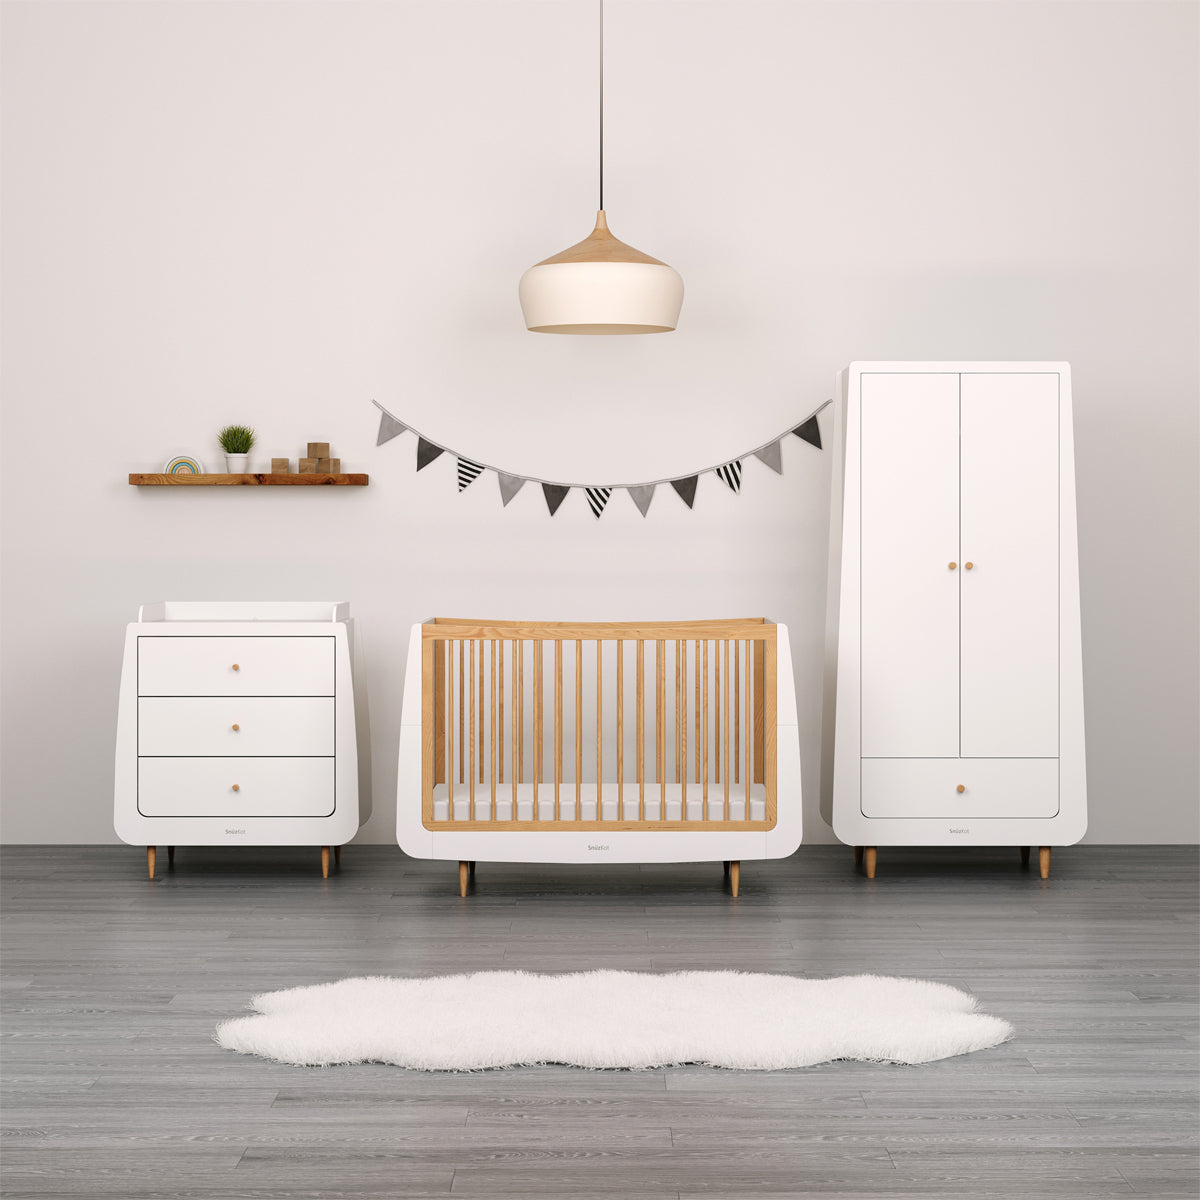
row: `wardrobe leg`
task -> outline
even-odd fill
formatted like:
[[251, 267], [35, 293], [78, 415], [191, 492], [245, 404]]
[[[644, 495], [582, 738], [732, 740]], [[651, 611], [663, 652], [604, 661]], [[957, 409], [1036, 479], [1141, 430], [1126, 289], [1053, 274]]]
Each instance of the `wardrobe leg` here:
[[730, 865], [730, 884], [733, 897], [737, 897], [739, 893], [740, 877], [740, 861], [736, 860], [731, 860]]
[[868, 879], [874, 879], [876, 874], [877, 852], [877, 848], [873, 846], [869, 846], [865, 848], [865, 866], [866, 874]]
[[1021, 864], [1023, 869], [1028, 869], [1030, 862], [1030, 854], [1031, 848], [1028, 846], [1022, 846], [1020, 849]]
[[854, 856], [854, 860], [856, 869], [861, 868], [863, 863], [863, 847], [859, 846], [853, 846]]
[[168, 854], [168, 864], [169, 868], [173, 868], [175, 859], [175, 846], [168, 846], [167, 850]]
[[321, 846], [322, 876], [327, 879], [329, 875], [330, 859], [330, 846]]
[[334, 861], [336, 866], [340, 869], [342, 847], [337, 845], [334, 849]]
[[1049, 878], [1051, 855], [1051, 847], [1045, 846], [1039, 847], [1039, 864], [1040, 876], [1043, 880]]
[[156, 853], [156, 846], [147, 846], [147, 865], [149, 878], [154, 879], [155, 875]]
[[459, 863], [459, 880], [460, 896], [465, 898], [467, 893], [469, 874], [469, 862], [462, 859]]

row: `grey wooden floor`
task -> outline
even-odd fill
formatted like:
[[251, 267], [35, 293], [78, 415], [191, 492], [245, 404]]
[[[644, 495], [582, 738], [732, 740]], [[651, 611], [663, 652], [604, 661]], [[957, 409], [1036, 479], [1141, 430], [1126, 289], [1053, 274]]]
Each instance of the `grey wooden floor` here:
[[[584, 868], [480, 865], [473, 895], [460, 902], [454, 865], [414, 861], [387, 847], [348, 848], [340, 875], [321, 881], [316, 850], [179, 850], [175, 869], [150, 884], [136, 848], [10, 848], [3, 853], [3, 1194], [9, 1197], [416, 1197], [423, 1196], [704, 1197], [873, 1196], [1195, 1196], [1197, 1192], [1197, 862], [1195, 849], [1082, 847], [1056, 852], [1050, 881], [1020, 871], [1016, 851], [882, 851], [876, 881], [854, 875], [849, 849], [811, 846], [785, 862], [746, 865], [739, 901], [723, 892], [720, 865]], [[847, 1063], [769, 1074], [682, 1068], [629, 1073], [548, 1067], [467, 1074], [421, 1074], [371, 1064], [314, 1071], [224, 1053], [210, 1040], [216, 1020], [242, 1012], [251, 992], [368, 973], [426, 974], [500, 967], [557, 971], [600, 966], [646, 970], [723, 967], [817, 976], [868, 971], [938, 979], [969, 989], [1018, 1028], [1006, 1046], [920, 1068]]]

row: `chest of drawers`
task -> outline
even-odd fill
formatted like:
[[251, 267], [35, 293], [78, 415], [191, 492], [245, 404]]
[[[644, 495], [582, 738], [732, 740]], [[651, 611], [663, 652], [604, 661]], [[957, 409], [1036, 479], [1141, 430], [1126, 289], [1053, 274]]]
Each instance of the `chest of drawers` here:
[[153, 879], [157, 844], [166, 843], [172, 862], [176, 845], [320, 845], [323, 874], [366, 816], [361, 802], [352, 661], [352, 626], [347, 603], [285, 603], [163, 602], [142, 606], [138, 621], [127, 627], [119, 706], [114, 797], [114, 826], [123, 841], [147, 846], [148, 871]]

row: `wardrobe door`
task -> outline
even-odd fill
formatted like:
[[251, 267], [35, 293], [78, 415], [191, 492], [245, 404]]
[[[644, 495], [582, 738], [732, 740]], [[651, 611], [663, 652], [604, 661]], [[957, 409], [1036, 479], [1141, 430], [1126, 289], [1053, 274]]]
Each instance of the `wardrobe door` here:
[[959, 754], [958, 645], [959, 629], [958, 374], [882, 374], [861, 376], [861, 756], [866, 757], [952, 758]]
[[1054, 758], [1059, 752], [1059, 378], [1057, 374], [966, 374], [962, 375], [961, 540], [961, 755], [970, 758]]

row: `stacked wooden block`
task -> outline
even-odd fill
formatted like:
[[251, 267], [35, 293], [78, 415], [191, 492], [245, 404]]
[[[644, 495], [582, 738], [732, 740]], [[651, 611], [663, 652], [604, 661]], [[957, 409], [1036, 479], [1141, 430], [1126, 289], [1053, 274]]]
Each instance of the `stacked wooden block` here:
[[[299, 474], [341, 474], [340, 458], [330, 458], [330, 442], [308, 442], [307, 447], [307, 456], [299, 459]], [[290, 460], [286, 458], [271, 458], [271, 474], [290, 474]]]

